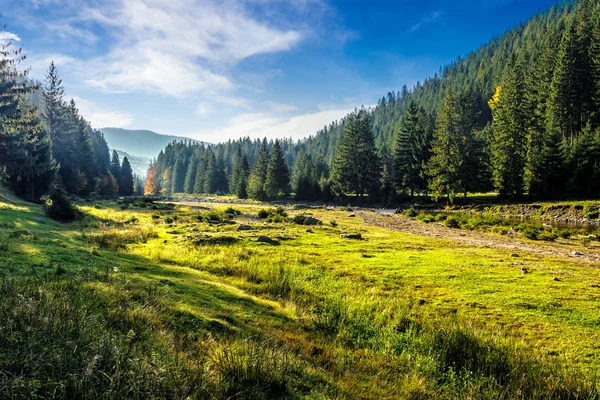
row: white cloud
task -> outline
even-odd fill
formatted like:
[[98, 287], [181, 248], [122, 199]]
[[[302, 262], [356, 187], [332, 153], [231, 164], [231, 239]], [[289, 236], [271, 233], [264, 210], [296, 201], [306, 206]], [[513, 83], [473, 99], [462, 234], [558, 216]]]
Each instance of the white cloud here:
[[19, 41], [21, 40], [19, 36], [17, 34], [9, 32], [3, 31], [1, 32], [0, 33], [0, 41], [6, 41], [4, 42], [13, 41]]
[[272, 113], [243, 113], [229, 120], [227, 126], [221, 129], [208, 130], [192, 133], [188, 133], [183, 135], [212, 143], [216, 143], [248, 136], [252, 138], [260, 138], [265, 137], [273, 139], [278, 138], [290, 138], [297, 140], [313, 135], [320, 129], [334, 121], [343, 117], [353, 109], [351, 108], [340, 108], [297, 115], [290, 118], [284, 118]]
[[95, 103], [76, 96], [73, 98], [82, 116], [91, 123], [94, 128], [112, 127], [119, 128], [130, 126], [133, 121], [133, 117], [126, 113], [114, 110], [106, 109], [99, 106]]
[[271, 101], [266, 101], [265, 103], [269, 108], [275, 112], [284, 113], [290, 112], [292, 111], [296, 111], [299, 109], [297, 106], [280, 103]]
[[437, 21], [442, 17], [443, 13], [443, 11], [435, 11], [434, 13], [429, 16], [424, 18], [419, 22], [411, 27], [409, 31], [414, 32], [420, 29], [423, 25], [431, 23]]
[[288, 50], [301, 39], [301, 34], [293, 30], [284, 30], [270, 26], [251, 17], [237, 3], [200, 0], [182, 0], [171, 2], [159, 0], [121, 0], [101, 6], [84, 8], [79, 17], [99, 24], [111, 32], [116, 44], [106, 55], [88, 62], [86, 83], [109, 92], [156, 92], [174, 97], [180, 97], [199, 92], [211, 94], [224, 92], [233, 88], [233, 84], [226, 74], [228, 68], [243, 59], [259, 54], [273, 53]]
[[203, 115], [215, 112], [215, 109], [213, 105], [209, 103], [202, 103], [198, 105], [196, 109], [196, 114], [201, 115]]

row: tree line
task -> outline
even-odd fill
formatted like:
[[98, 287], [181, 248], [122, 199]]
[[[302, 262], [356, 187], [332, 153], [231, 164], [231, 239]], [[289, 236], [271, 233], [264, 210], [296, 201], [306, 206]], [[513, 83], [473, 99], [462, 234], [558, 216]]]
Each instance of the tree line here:
[[[54, 62], [50, 65], [43, 83], [32, 82], [28, 77], [28, 71], [18, 68], [25, 59], [20, 48], [15, 48], [9, 40], [0, 47], [0, 182], [25, 200], [36, 202], [48, 195], [49, 214], [57, 219], [69, 220], [75, 217], [75, 212], [70, 203], [68, 195], [84, 197], [110, 197], [133, 194], [136, 180], [126, 157], [116, 169], [114, 155], [112, 164], [108, 146], [101, 132], [92, 129], [90, 125], [80, 114], [74, 101], [66, 101], [63, 85]], [[140, 182], [137, 189], [142, 192]]]
[[[170, 192], [207, 193], [237, 193], [241, 176], [245, 186], [240, 195], [263, 199], [293, 193], [297, 199], [315, 200], [352, 195], [389, 203], [418, 195], [446, 198], [451, 202], [470, 193], [496, 191], [501, 197], [516, 198], [526, 195], [540, 200], [564, 197], [598, 197], [600, 193], [600, 3], [596, 0], [581, 0], [575, 4], [554, 7], [513, 28], [475, 51], [442, 68], [439, 73], [410, 89], [404, 87], [383, 97], [373, 109], [360, 109], [329, 125], [315, 135], [295, 143], [290, 140], [276, 142], [252, 141], [247, 138], [193, 151], [214, 153], [218, 185], [197, 187], [173, 187], [158, 182], [158, 190]], [[272, 149], [281, 154], [289, 172], [289, 187], [278, 191], [265, 189], [267, 156]], [[180, 169], [189, 170], [189, 157], [181, 157], [177, 149], [192, 146], [179, 143], [167, 148], [152, 166], [161, 174], [159, 181], [165, 182], [175, 170], [177, 158]], [[192, 164], [193, 173], [205, 175], [207, 162], [200, 155]], [[240, 164], [245, 157], [244, 168], [233, 167]]]

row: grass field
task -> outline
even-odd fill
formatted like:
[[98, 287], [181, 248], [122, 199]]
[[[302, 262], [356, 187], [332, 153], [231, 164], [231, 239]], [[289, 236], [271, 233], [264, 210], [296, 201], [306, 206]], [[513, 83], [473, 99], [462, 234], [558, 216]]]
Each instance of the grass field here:
[[[511, 249], [474, 246], [448, 239], [400, 232], [366, 222], [359, 213], [339, 209], [281, 210], [261, 219], [257, 214], [267, 206], [198, 204], [181, 206], [141, 202], [84, 204], [79, 206], [85, 217], [74, 224], [59, 224], [45, 218], [41, 209], [4, 195], [0, 200], [0, 397], [17, 398], [79, 397], [132, 398], [448, 398], [597, 398], [595, 373], [600, 365], [600, 270], [593, 262], [550, 255], [520, 252], [519, 258], [511, 257]], [[313, 227], [297, 224], [309, 214], [321, 222]], [[341, 238], [343, 233], [361, 233], [362, 240]]]

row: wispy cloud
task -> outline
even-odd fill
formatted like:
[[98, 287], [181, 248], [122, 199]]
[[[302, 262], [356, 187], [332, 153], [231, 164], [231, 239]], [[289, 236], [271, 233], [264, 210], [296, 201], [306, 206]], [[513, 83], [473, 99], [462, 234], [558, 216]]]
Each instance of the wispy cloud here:
[[276, 112], [282, 113], [293, 112], [291, 111], [296, 111], [299, 109], [297, 106], [286, 104], [270, 101], [266, 101], [265, 104], [272, 110]]
[[215, 143], [247, 136], [254, 138], [259, 138], [266, 137], [271, 139], [287, 137], [296, 140], [313, 135], [320, 129], [329, 124], [333, 121], [341, 118], [353, 109], [352, 107], [326, 110], [311, 113], [301, 114], [286, 118], [275, 112], [255, 113], [242, 113], [230, 119], [225, 127], [221, 129], [204, 130], [199, 132], [188, 132], [183, 135]]
[[440, 20], [444, 12], [442, 11], [435, 11], [435, 12], [431, 14], [431, 15], [424, 18], [416, 24], [412, 26], [409, 30], [409, 32], [413, 32], [417, 31], [423, 27], [424, 25], [432, 23], [437, 21]]
[[182, 97], [201, 92], [208, 96], [226, 92], [234, 88], [235, 84], [228, 71], [240, 61], [255, 55], [273, 53], [289, 50], [303, 38], [298, 30], [280, 28], [252, 16], [243, 6], [242, 1], [182, 0], [171, 2], [156, 0], [110, 0], [101, 2], [77, 0], [69, 1], [79, 1], [78, 14], [66, 16], [64, 20], [48, 27], [57, 37], [72, 38], [91, 44], [98, 40], [97, 35], [84, 27], [97, 26], [108, 36], [103, 39], [104, 44], [108, 44], [108, 51], [101, 55], [80, 61], [87, 65], [79, 71], [83, 82], [102, 91], [114, 93], [131, 92], [155, 93], [172, 97]]
[[19, 36], [14, 33], [3, 31], [4, 32], [0, 32], [0, 41], [6, 42], [11, 41], [19, 41], [21, 40]]
[[75, 96], [74, 98], [81, 115], [92, 124], [92, 126], [96, 128], [107, 127], [113, 127], [120, 128], [129, 126], [133, 121], [133, 117], [127, 113], [110, 109], [107, 109], [91, 101]]

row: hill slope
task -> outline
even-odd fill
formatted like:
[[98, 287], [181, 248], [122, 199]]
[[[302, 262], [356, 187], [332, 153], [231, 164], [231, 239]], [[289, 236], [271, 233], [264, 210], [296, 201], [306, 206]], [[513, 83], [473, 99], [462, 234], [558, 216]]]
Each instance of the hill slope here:
[[174, 141], [188, 141], [200, 143], [200, 142], [189, 138], [177, 136], [160, 134], [149, 130], [131, 130], [119, 128], [112, 128], [109, 127], [100, 129], [104, 136], [108, 144], [111, 149], [118, 149], [132, 155], [150, 158], [156, 157], [160, 151], [164, 149], [166, 145]]

